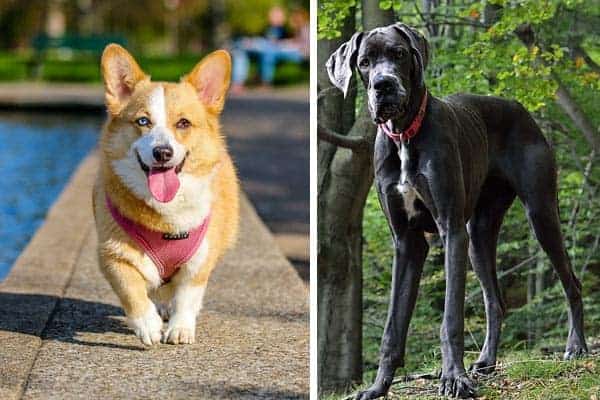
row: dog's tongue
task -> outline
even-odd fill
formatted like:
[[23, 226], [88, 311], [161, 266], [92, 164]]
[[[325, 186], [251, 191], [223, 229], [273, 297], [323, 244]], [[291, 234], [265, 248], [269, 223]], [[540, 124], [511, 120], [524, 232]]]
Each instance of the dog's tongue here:
[[151, 169], [148, 175], [148, 186], [151, 193], [156, 200], [164, 203], [172, 200], [175, 196], [179, 188], [180, 183], [174, 167], [166, 170]]

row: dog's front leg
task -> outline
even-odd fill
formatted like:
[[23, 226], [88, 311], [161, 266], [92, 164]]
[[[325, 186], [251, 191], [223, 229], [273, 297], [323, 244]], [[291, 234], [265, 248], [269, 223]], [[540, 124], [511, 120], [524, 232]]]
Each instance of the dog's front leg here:
[[380, 194], [381, 205], [389, 221], [393, 236], [394, 250], [392, 285], [388, 314], [381, 344], [379, 365], [376, 379], [373, 385], [365, 391], [358, 394], [357, 399], [364, 400], [377, 398], [386, 395], [392, 382], [396, 368], [404, 365], [405, 346], [408, 328], [418, 293], [418, 287], [424, 263], [428, 250], [428, 246], [422, 230], [409, 229], [402, 199], [393, 184], [390, 195]]
[[464, 352], [464, 304], [468, 250], [468, 238], [464, 213], [467, 199], [459, 153], [455, 143], [440, 141], [441, 150], [428, 162], [423, 170], [424, 200], [434, 219], [444, 244], [445, 256], [444, 264], [446, 285], [445, 292], [444, 313], [440, 333], [442, 357], [442, 370], [439, 394], [448, 396], [466, 398], [475, 396], [475, 385], [466, 374], [463, 358]]
[[103, 266], [102, 271], [106, 276], [116, 294], [119, 298], [126, 314], [128, 324], [134, 331], [137, 337], [146, 345], [151, 345], [159, 343], [161, 338], [162, 321], [153, 302], [148, 298], [147, 282], [135, 267], [123, 261], [107, 260], [103, 260], [101, 255], [101, 262]]
[[467, 398], [475, 396], [475, 386], [466, 374], [463, 361], [464, 347], [464, 305], [467, 255], [468, 251], [468, 237], [463, 221], [456, 221], [445, 226], [442, 235], [445, 245], [445, 264], [446, 284], [444, 314], [440, 333], [442, 356], [442, 371], [440, 389], [440, 394], [455, 397]]
[[174, 295], [172, 300], [171, 309], [172, 310], [168, 324], [162, 340], [167, 343], [174, 344], [191, 344], [195, 342], [195, 336], [196, 318], [202, 306], [206, 284], [199, 285], [193, 282], [180, 283], [181, 284], [175, 288]]

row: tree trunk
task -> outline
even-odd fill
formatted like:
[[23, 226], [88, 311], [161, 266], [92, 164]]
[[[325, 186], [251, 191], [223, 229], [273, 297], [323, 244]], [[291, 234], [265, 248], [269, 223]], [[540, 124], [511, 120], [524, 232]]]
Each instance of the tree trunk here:
[[[318, 314], [319, 386], [321, 392], [345, 390], [353, 383], [360, 382], [362, 377], [362, 223], [364, 204], [372, 182], [372, 150], [357, 153], [347, 149], [337, 149], [331, 162], [326, 181], [318, 194]], [[374, 126], [365, 112], [361, 112], [349, 135], [374, 132]]]
[[[318, 88], [322, 95], [318, 108], [319, 123], [339, 134], [367, 138], [370, 147], [368, 151], [355, 152], [320, 141], [318, 148], [318, 298], [318, 336], [317, 340], [318, 356], [318, 393], [327, 393], [346, 390], [354, 383], [360, 382], [362, 378], [362, 222], [364, 205], [373, 179], [372, 164], [372, 147], [376, 130], [365, 107], [361, 107], [359, 114], [355, 119], [356, 80], [350, 83], [352, 88], [344, 101], [339, 90], [332, 88], [323, 65], [331, 53], [353, 33], [355, 14], [351, 13], [342, 30], [342, 37], [336, 41], [320, 40], [318, 44]], [[393, 12], [380, 10], [378, 1], [365, 1], [362, 5], [364, 29], [368, 29], [393, 22]]]
[[207, 37], [207, 48], [222, 48], [226, 47], [230, 37], [229, 26], [227, 25], [226, 10], [226, 5], [224, 0], [213, 0], [209, 3], [208, 16], [213, 34]]

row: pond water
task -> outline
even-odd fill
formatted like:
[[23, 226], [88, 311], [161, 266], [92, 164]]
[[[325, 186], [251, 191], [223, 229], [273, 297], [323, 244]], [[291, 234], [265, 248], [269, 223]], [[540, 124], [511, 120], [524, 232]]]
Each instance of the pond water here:
[[102, 114], [48, 113], [1, 111], [0, 116], [0, 149], [2, 153], [0, 160], [0, 241], [0, 281], [6, 276], [14, 262], [44, 219], [49, 208], [61, 192], [69, 178], [83, 158], [94, 148], [102, 122]]

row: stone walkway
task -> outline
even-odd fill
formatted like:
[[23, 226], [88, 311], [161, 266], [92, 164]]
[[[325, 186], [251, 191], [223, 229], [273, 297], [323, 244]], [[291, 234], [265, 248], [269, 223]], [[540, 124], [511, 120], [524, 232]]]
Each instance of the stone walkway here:
[[95, 234], [91, 212], [90, 191], [97, 169], [97, 157], [93, 154], [84, 161], [36, 234], [0, 287], [0, 399], [49, 399], [244, 398], [308, 398], [309, 363], [308, 304], [308, 289], [274, 243], [273, 238], [248, 201], [243, 199], [240, 241], [216, 270], [209, 283], [204, 309], [198, 320], [196, 344], [184, 346], [161, 345], [147, 350], [125, 325], [122, 311], [114, 294], [98, 270], [95, 251]]

